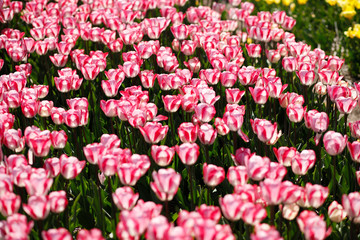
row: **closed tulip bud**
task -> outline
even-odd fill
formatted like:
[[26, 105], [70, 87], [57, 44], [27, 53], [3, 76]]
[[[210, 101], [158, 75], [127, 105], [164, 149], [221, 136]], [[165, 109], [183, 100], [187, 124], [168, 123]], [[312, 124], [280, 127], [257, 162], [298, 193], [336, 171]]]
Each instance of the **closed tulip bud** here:
[[225, 124], [224, 120], [220, 118], [215, 118], [215, 121], [214, 122], [217, 133], [223, 136], [227, 135], [230, 131], [229, 127]]
[[112, 195], [113, 200], [115, 205], [121, 210], [131, 210], [135, 205], [139, 197], [139, 195], [138, 193], [134, 193], [131, 187], [126, 186], [116, 189], [116, 190]]
[[216, 166], [216, 165], [204, 163], [203, 168], [203, 175], [205, 184], [211, 187], [214, 187], [220, 184], [225, 178], [225, 172], [223, 168], [221, 167]]
[[335, 99], [336, 106], [340, 113], [345, 114], [350, 114], [355, 108], [357, 104], [357, 100], [354, 99], [350, 97], [339, 97]]
[[214, 142], [217, 136], [217, 131], [212, 127], [213, 126], [207, 123], [205, 123], [201, 125], [198, 132], [198, 137], [201, 143], [205, 145], [212, 145]]
[[334, 201], [329, 205], [328, 210], [328, 214], [331, 221], [334, 222], [338, 223], [342, 221], [346, 218], [346, 213], [344, 210], [343, 206], [336, 201]]
[[344, 149], [346, 145], [348, 137], [347, 135], [343, 136], [340, 133], [332, 131], [327, 131], [329, 132], [326, 132], [323, 138], [323, 140], [326, 152], [330, 155], [333, 156], [335, 156], [341, 153]]
[[177, 191], [180, 184], [181, 179], [181, 175], [171, 168], [167, 168], [169, 169], [161, 169], [157, 172], [153, 171], [152, 175], [154, 182], [150, 183], [151, 188], [155, 193], [160, 200], [163, 201], [171, 201], [175, 195]]
[[245, 91], [240, 91], [239, 89], [235, 88], [233, 89], [229, 88], [225, 90], [226, 98], [227, 103], [232, 104], [238, 104], [245, 93]]
[[195, 143], [184, 143], [179, 146], [175, 146], [175, 149], [181, 161], [186, 165], [191, 165], [195, 164], [197, 160], [200, 153], [199, 151], [200, 147]]
[[299, 212], [300, 208], [296, 203], [291, 203], [293, 204], [287, 204], [282, 207], [282, 214], [283, 218], [289, 220], [289, 221], [294, 220], [297, 216]]
[[134, 186], [141, 176], [141, 169], [138, 167], [133, 163], [123, 163], [122, 165], [121, 163], [117, 170], [118, 176], [122, 184], [128, 186]]
[[64, 211], [68, 204], [67, 196], [65, 191], [61, 190], [62, 191], [56, 191], [50, 192], [49, 197], [50, 204], [50, 208], [51, 212], [56, 213], [60, 213]]
[[241, 217], [244, 210], [243, 207], [244, 202], [238, 194], [228, 194], [223, 197], [222, 196], [219, 200], [220, 207], [225, 218], [231, 221], [236, 221], [240, 220]]
[[297, 70], [298, 66], [297, 59], [293, 57], [284, 57], [282, 61], [282, 63], [283, 67], [286, 72], [293, 72]]
[[156, 145], [152, 145], [151, 150], [151, 155], [154, 160], [156, 164], [162, 167], [166, 166], [170, 164], [175, 154], [175, 147], [169, 147], [165, 145], [158, 146]]
[[309, 202], [310, 206], [311, 206], [315, 208], [319, 208], [325, 201], [329, 194], [329, 190], [328, 187], [324, 187], [320, 185], [315, 184], [315, 185], [310, 184], [312, 183], [307, 183], [305, 189], [307, 195], [307, 199]]
[[162, 98], [164, 105], [165, 111], [170, 112], [177, 112], [180, 107], [181, 103], [181, 96], [177, 95], [165, 95], [167, 96], [162, 96]]
[[227, 178], [231, 185], [235, 186], [234, 187], [238, 185], [243, 185], [247, 183], [248, 181], [248, 175], [247, 170], [245, 166], [235, 166], [237, 167], [232, 166], [228, 169]]
[[21, 197], [11, 192], [5, 192], [0, 198], [0, 211], [3, 216], [7, 217], [12, 215], [18, 212], [19, 209], [21, 204]]
[[353, 161], [358, 162], [360, 162], [360, 142], [356, 141], [352, 142], [354, 143], [348, 142], [347, 141], [347, 146], [350, 153], [350, 155]]
[[62, 131], [52, 131], [50, 135], [51, 142], [53, 147], [56, 149], [63, 149], [65, 146], [68, 138], [64, 130], [60, 130]]
[[198, 133], [199, 126], [189, 122], [184, 122], [183, 124], [182, 122], [178, 128], [178, 134], [181, 141], [181, 142], [185, 143], [188, 142], [192, 143], [196, 141]]
[[289, 104], [287, 107], [286, 112], [288, 116], [290, 121], [293, 122], [297, 123], [301, 121], [302, 121], [304, 114], [305, 110], [303, 106], [299, 104]]
[[260, 185], [262, 196], [268, 205], [278, 205], [281, 201], [282, 192], [280, 191], [281, 189], [281, 180], [266, 179], [262, 182], [260, 182]]
[[261, 51], [262, 49], [260, 44], [245, 44], [247, 52], [249, 56], [249, 57], [254, 58], [259, 58], [261, 55]]
[[270, 159], [267, 157], [263, 157], [253, 154], [248, 160], [246, 163], [247, 171], [248, 169], [248, 174], [250, 178], [256, 181], [260, 181], [264, 178], [266, 173], [269, 171], [270, 165]]

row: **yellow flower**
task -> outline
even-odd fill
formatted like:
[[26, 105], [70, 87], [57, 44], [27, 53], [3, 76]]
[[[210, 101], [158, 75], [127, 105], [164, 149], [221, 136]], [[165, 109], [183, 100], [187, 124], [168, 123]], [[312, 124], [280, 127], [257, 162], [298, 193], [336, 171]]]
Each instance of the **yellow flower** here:
[[265, 0], [265, 2], [269, 5], [275, 2], [273, 1], [275, 0]]
[[287, 6], [291, 5], [289, 4], [293, 2], [293, 0], [282, 0], [283, 5]]
[[302, 5], [306, 4], [308, 0], [297, 0], [298, 4]]
[[276, 4], [280, 4], [281, 0], [276, 0], [274, 1]]
[[295, 7], [296, 7], [295, 3], [291, 3], [290, 6], [290, 10], [293, 11], [294, 11]]
[[336, 5], [337, 1], [338, 0], [325, 0], [328, 4], [332, 6]]
[[356, 12], [354, 8], [352, 7], [346, 7], [340, 14], [340, 16], [342, 16], [350, 20], [354, 17], [355, 14], [356, 16]]

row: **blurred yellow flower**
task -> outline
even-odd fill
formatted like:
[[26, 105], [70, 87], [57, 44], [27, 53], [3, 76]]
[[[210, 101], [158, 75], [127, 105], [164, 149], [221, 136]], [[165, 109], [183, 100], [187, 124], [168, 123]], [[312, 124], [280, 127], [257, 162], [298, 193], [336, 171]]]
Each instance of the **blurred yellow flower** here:
[[307, 0], [297, 0], [298, 4], [303, 5], [307, 3], [309, 1]]
[[344, 34], [348, 37], [352, 38], [357, 37], [355, 38], [360, 38], [360, 24], [355, 24], [354, 27], [349, 27], [347, 31], [344, 32]]
[[294, 10], [296, 6], [296, 4], [295, 3], [291, 3], [290, 6], [290, 10], [293, 11], [294, 11]]
[[292, 0], [282, 0], [283, 5], [288, 6], [294, 1]]
[[338, 0], [325, 0], [329, 5], [334, 6], [336, 5], [337, 1]]
[[354, 17], [355, 14], [356, 16], [356, 12], [354, 8], [354, 7], [348, 6], [347, 8], [346, 6], [340, 14], [340, 16], [342, 16], [350, 20]]

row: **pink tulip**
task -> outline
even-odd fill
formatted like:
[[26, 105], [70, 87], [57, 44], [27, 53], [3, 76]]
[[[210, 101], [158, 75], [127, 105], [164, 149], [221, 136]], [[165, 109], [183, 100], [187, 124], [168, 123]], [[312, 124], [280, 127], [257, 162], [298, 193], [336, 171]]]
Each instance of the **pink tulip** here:
[[238, 185], [243, 185], [247, 183], [248, 181], [248, 175], [247, 170], [245, 166], [235, 166], [237, 167], [232, 166], [228, 169], [227, 178], [231, 185], [235, 186], [234, 187]]
[[297, 219], [297, 222], [299, 226], [301, 232], [303, 232], [305, 236], [305, 239], [325, 239], [331, 232], [331, 228], [327, 229], [326, 227], [326, 223], [323, 219], [323, 217], [318, 216], [316, 213], [308, 210], [306, 210], [301, 212]]
[[230, 131], [238, 131], [242, 126], [244, 120], [244, 116], [245, 112], [243, 106], [240, 106], [238, 107], [225, 112], [223, 116], [224, 123], [229, 127]]
[[30, 198], [29, 196], [28, 202], [27, 204], [23, 204], [23, 208], [26, 213], [32, 218], [35, 220], [42, 220], [46, 218], [50, 212], [50, 203], [47, 196], [31, 196]]
[[280, 191], [281, 189], [281, 180], [278, 180], [266, 179], [262, 182], [260, 182], [260, 185], [262, 196], [268, 205], [278, 205], [281, 201], [282, 192]]
[[342, 221], [346, 218], [346, 213], [344, 210], [343, 206], [336, 201], [334, 201], [329, 205], [328, 210], [328, 214], [331, 221], [334, 222], [338, 223]]
[[146, 142], [152, 144], [156, 144], [162, 140], [166, 135], [169, 127], [167, 125], [165, 126], [161, 126], [163, 125], [157, 122], [147, 122], [144, 127], [139, 126], [139, 129], [144, 138]]
[[192, 143], [196, 141], [198, 133], [199, 126], [189, 122], [182, 122], [178, 128], [178, 134], [181, 141], [181, 142], [185, 143], [188, 142]]
[[305, 190], [307, 195], [307, 199], [309, 202], [310, 206], [311, 206], [315, 208], [319, 208], [325, 201], [329, 194], [329, 190], [328, 187], [324, 187], [320, 185], [314, 184], [313, 186], [311, 183], [307, 183], [305, 187]]
[[199, 71], [201, 67], [201, 63], [197, 57], [196, 57], [189, 59], [189, 61], [188, 62], [184, 62], [184, 64], [191, 72], [195, 73], [199, 72]]
[[221, 73], [219, 70], [215, 69], [202, 69], [201, 71], [200, 69], [199, 75], [200, 79], [205, 80], [211, 85], [215, 85], [219, 82]]
[[265, 174], [269, 171], [270, 165], [270, 159], [267, 157], [262, 157], [254, 154], [252, 155], [251, 155], [246, 163], [245, 163], [247, 168], [248, 174], [248, 176], [252, 179], [256, 181], [258, 181], [262, 180], [265, 176]]
[[78, 174], [82, 171], [85, 166], [85, 161], [80, 161], [75, 157], [72, 156], [68, 157], [67, 155], [63, 154], [60, 157], [60, 172], [62, 176], [66, 179], [72, 179], [76, 178]]
[[349, 123], [349, 126], [351, 133], [352, 136], [358, 139], [360, 139], [360, 120], [355, 122]]
[[239, 89], [235, 88], [229, 88], [225, 90], [226, 98], [227, 103], [232, 104], [238, 104], [245, 93], [245, 91], [240, 91]]
[[267, 239], [280, 240], [282, 239], [279, 232], [278, 232], [274, 226], [271, 226], [265, 223], [254, 226], [256, 227], [255, 228], [255, 232], [250, 235], [251, 239]]
[[138, 193], [134, 193], [132, 189], [130, 187], [126, 186], [124, 187], [123, 187], [116, 189], [115, 193], [112, 194], [112, 197], [115, 204], [120, 210], [131, 210], [135, 205], [139, 197], [139, 195]]
[[302, 121], [305, 110], [303, 106], [299, 104], [289, 104], [287, 107], [286, 112], [288, 116], [290, 121], [293, 122], [297, 123], [301, 121]]
[[216, 129], [217, 133], [223, 136], [227, 135], [230, 131], [229, 127], [227, 126], [222, 118], [215, 118], [214, 124]]
[[312, 71], [305, 70], [301, 70], [296, 72], [297, 75], [300, 80], [300, 83], [303, 85], [308, 86], [312, 86], [310, 85], [314, 84], [315, 76], [315, 72], [311, 70]]
[[340, 133], [332, 131], [329, 131], [325, 133], [323, 140], [326, 152], [330, 155], [333, 156], [335, 156], [341, 153], [344, 149], [346, 145], [348, 137], [347, 135], [343, 136]]
[[197, 212], [201, 215], [203, 219], [208, 219], [216, 223], [221, 219], [221, 211], [219, 207], [215, 206], [209, 206], [205, 204], [203, 204], [199, 206], [201, 207], [196, 207], [196, 212]]
[[177, 112], [180, 107], [181, 103], [181, 96], [177, 95], [165, 95], [167, 96], [162, 96], [162, 98], [164, 105], [165, 111], [170, 112]]
[[295, 157], [296, 153], [296, 149], [293, 147], [279, 147], [278, 149], [274, 148], [273, 149], [275, 155], [279, 163], [280, 163], [287, 167], [291, 166], [291, 162], [294, 157]]
[[261, 45], [259, 44], [245, 44], [247, 52], [249, 56], [249, 57], [254, 58], [259, 58], [261, 55]]
[[64, 211], [68, 204], [67, 196], [65, 191], [61, 190], [62, 191], [56, 191], [50, 192], [49, 196], [50, 208], [51, 212], [56, 213], [60, 213]]
[[46, 240], [52, 240], [56, 239], [71, 240], [72, 238], [72, 236], [68, 230], [64, 228], [60, 228], [56, 229], [49, 229], [46, 231], [42, 231], [41, 234], [43, 239]]
[[90, 230], [84, 229], [82, 229], [78, 232], [77, 237], [76, 239], [79, 240], [90, 240], [88, 239], [97, 240], [105, 240], [105, 239], [102, 235], [101, 231], [98, 229], [95, 228]]
[[295, 156], [292, 160], [291, 164], [292, 170], [295, 174], [300, 175], [305, 175], [309, 169], [310, 169], [315, 165], [316, 157], [315, 151], [310, 149], [311, 150], [304, 150], [300, 153], [297, 152]]
[[284, 57], [282, 61], [282, 63], [283, 67], [286, 72], [292, 72], [296, 71], [298, 67], [298, 63], [296, 59], [297, 58], [291, 57]]
[[354, 99], [350, 97], [338, 97], [335, 101], [337, 109], [343, 114], [349, 114], [353, 111], [357, 104], [357, 100]]
[[260, 141], [264, 142], [269, 145], [272, 145], [276, 143], [278, 139], [281, 135], [281, 130], [279, 133], [277, 130], [277, 125], [276, 121], [273, 125], [270, 121], [263, 119], [258, 119], [256, 118], [255, 120], [251, 119], [250, 120], [252, 128], [254, 132], [258, 137]]
[[53, 147], [56, 149], [63, 149], [65, 146], [68, 138], [64, 130], [60, 130], [62, 131], [52, 131], [50, 135], [51, 142]]
[[351, 157], [353, 161], [358, 162], [360, 162], [360, 142], [356, 141], [352, 142], [354, 143], [348, 142], [347, 141], [347, 146]]
[[130, 186], [134, 186], [141, 176], [141, 169], [136, 166], [136, 164], [132, 163], [123, 163], [118, 167], [117, 172], [120, 180], [123, 185]]
[[249, 224], [254, 226], [257, 225], [266, 218], [267, 214], [266, 210], [259, 204], [255, 204], [250, 202], [246, 203], [243, 205], [244, 210], [242, 214], [242, 218], [246, 224]]
[[293, 204], [287, 204], [282, 207], [282, 210], [281, 208], [283, 218], [284, 218], [291, 221], [292, 220], [294, 220], [297, 216], [299, 212], [300, 208], [296, 203], [291, 203]]
[[21, 214], [16, 213], [15, 215], [9, 216], [6, 220], [6, 224], [7, 230], [8, 228], [7, 234], [9, 237], [14, 236], [14, 238], [18, 238], [27, 239], [33, 227], [34, 223], [35, 222], [31, 221], [28, 222], [26, 216]]
[[7, 217], [12, 215], [18, 212], [19, 209], [21, 204], [21, 197], [11, 192], [5, 192], [0, 198], [0, 211], [3, 216]]
[[216, 166], [216, 165], [204, 163], [203, 168], [203, 175], [205, 184], [209, 186], [214, 187], [220, 184], [225, 178], [225, 172], [223, 168], [221, 167]]
[[152, 145], [151, 150], [151, 155], [155, 162], [157, 164], [162, 167], [166, 166], [170, 164], [175, 154], [175, 147], [169, 147], [165, 145], [158, 146], [156, 145]]
[[9, 129], [5, 131], [3, 137], [3, 142], [5, 146], [13, 151], [18, 152], [22, 151], [24, 149], [25, 145], [25, 137], [22, 137], [22, 134], [21, 129], [16, 130], [14, 129]]
[[198, 137], [201, 143], [205, 145], [212, 145], [214, 142], [217, 136], [217, 131], [212, 127], [213, 126], [207, 123], [205, 123], [201, 125], [198, 132]]
[[169, 233], [170, 229], [172, 226], [168, 221], [166, 217], [161, 215], [152, 219], [148, 225], [146, 233], [146, 239], [152, 240], [163, 239], [168, 239], [164, 236]]
[[175, 149], [179, 157], [183, 164], [187, 165], [191, 165], [195, 164], [197, 160], [200, 153], [199, 151], [200, 147], [195, 143], [184, 143], [179, 146], [175, 146]]
[[360, 193], [358, 192], [353, 192], [346, 195], [345, 193], [342, 197], [342, 205], [346, 213], [350, 220], [354, 221], [358, 221], [358, 220], [360, 216]]
[[174, 169], [169, 168], [167, 169], [161, 169], [157, 172], [153, 171], [152, 175], [154, 182], [150, 183], [151, 188], [155, 193], [160, 200], [163, 201], [171, 201], [175, 195], [177, 191], [180, 184], [181, 179], [181, 175], [174, 170]]
[[242, 216], [243, 210], [244, 212], [243, 206], [244, 202], [238, 194], [228, 194], [223, 197], [220, 197], [219, 201], [220, 207], [225, 218], [231, 221], [239, 221]]
[[270, 165], [269, 171], [266, 173], [265, 178], [269, 179], [278, 180], [282, 180], [285, 176], [287, 173], [287, 168], [281, 164], [276, 162], [271, 162]]

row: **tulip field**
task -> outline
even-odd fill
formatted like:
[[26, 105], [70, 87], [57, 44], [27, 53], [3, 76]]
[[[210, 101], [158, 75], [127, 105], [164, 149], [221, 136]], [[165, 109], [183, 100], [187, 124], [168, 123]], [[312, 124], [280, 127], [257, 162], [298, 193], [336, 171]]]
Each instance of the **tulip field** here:
[[231, 0], [227, 1], [197, 0], [0, 0], [0, 240], [44, 239], [49, 240], [147, 239], [152, 240], [234, 240], [359, 239], [360, 229], [360, 82], [356, 82], [360, 73], [360, 27], [357, 14], [360, 3], [346, 0]]

